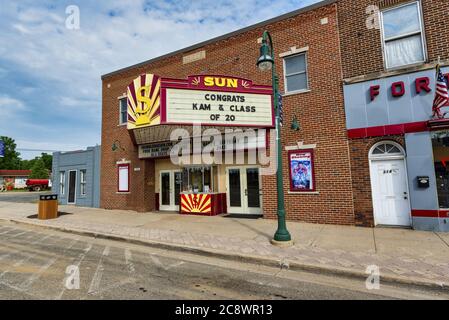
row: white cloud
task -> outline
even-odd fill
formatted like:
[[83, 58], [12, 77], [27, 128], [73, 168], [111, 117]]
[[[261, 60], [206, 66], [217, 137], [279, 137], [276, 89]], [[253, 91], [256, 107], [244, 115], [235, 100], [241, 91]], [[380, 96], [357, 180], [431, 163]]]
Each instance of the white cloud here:
[[[9, 87], [9, 91], [0, 91], [0, 115], [6, 116], [6, 109], [10, 117], [21, 120], [19, 125], [8, 124], [0, 128], [0, 135], [5, 130], [21, 141], [44, 140], [47, 146], [54, 141], [62, 142], [58, 149], [64, 145], [71, 146], [93, 145], [100, 142], [101, 98], [101, 75], [211, 38], [301, 7], [317, 0], [248, 0], [242, 1], [220, 0], [213, 2], [206, 0], [187, 1], [142, 0], [78, 1], [80, 12], [80, 30], [70, 30], [65, 27], [66, 7], [58, 1], [3, 1], [0, 15], [0, 88]], [[28, 132], [18, 128], [25, 125], [34, 126], [34, 130]], [[66, 112], [65, 106], [70, 108], [70, 117], [62, 118]], [[10, 78], [20, 73], [20, 79]], [[73, 135], [81, 130], [85, 135]], [[1, 103], [10, 105], [7, 110]], [[18, 86], [11, 89], [12, 83]], [[29, 99], [22, 98], [27, 94]]]

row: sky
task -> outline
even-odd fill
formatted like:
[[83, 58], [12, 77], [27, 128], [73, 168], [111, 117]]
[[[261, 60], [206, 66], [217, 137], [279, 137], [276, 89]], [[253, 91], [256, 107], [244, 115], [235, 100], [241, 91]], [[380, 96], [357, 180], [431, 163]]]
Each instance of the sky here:
[[[101, 143], [101, 75], [162, 55], [306, 6], [320, 1], [316, 0], [178, 0], [111, 0], [87, 1], [24, 0], [18, 1], [0, 0], [0, 136], [8, 136], [14, 139], [23, 159], [33, 158], [42, 152], [78, 150]], [[73, 9], [75, 5], [79, 10], [79, 28], [74, 28]]]

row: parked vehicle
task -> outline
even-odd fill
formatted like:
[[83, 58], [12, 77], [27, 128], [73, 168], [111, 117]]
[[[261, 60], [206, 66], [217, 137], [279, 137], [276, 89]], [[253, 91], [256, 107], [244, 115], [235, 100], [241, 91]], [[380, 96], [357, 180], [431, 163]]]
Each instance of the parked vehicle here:
[[27, 187], [29, 191], [39, 191], [49, 189], [49, 188], [51, 185], [51, 183], [49, 179], [28, 179], [26, 182]]

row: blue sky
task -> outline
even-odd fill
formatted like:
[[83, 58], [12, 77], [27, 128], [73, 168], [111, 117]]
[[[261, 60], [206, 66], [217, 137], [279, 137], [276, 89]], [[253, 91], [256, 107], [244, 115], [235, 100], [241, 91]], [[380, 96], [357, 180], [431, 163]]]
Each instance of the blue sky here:
[[[0, 134], [15, 138], [23, 159], [30, 159], [41, 152], [29, 152], [22, 149], [57, 150], [65, 151], [83, 149], [88, 146], [100, 144], [101, 110], [101, 75], [241, 28], [314, 3], [319, 0], [207, 0], [159, 0], [49, 1], [20, 1], [0, 0]], [[80, 30], [66, 29], [66, 7], [74, 4], [80, 9]]]

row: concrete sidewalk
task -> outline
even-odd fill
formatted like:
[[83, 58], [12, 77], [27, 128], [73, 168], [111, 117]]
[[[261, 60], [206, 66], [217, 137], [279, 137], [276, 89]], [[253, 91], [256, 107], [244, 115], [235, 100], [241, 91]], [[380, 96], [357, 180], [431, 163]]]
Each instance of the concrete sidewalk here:
[[287, 224], [295, 243], [293, 247], [284, 249], [272, 246], [270, 240], [276, 229], [276, 221], [259, 219], [253, 220], [216, 217], [182, 216], [177, 214], [161, 213], [151, 213], [143, 214], [129, 211], [96, 209], [67, 206], [60, 206], [60, 212], [70, 213], [50, 221], [41, 221], [26, 217], [37, 214], [37, 205], [5, 202], [0, 202], [0, 219], [10, 221], [54, 228], [59, 230], [123, 240], [171, 249], [193, 251], [198, 253], [226, 258], [271, 265], [287, 265], [291, 268], [366, 278], [366, 266], [375, 265], [380, 268], [381, 281], [395, 282], [435, 287], [449, 290], [449, 234], [383, 228], [369, 229], [343, 226], [317, 225], [293, 222]]

